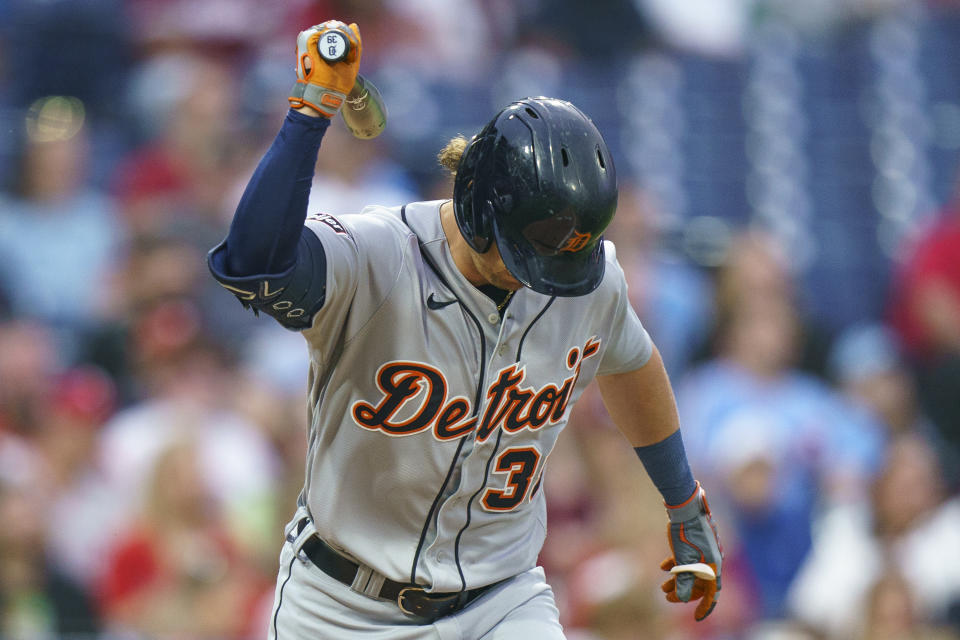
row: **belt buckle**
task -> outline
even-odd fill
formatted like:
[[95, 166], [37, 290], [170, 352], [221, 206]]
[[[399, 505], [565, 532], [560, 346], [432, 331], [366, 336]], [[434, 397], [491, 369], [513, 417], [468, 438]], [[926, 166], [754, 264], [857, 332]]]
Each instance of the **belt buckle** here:
[[413, 616], [421, 616], [423, 615], [416, 612], [408, 610], [404, 605], [404, 599], [408, 592], [416, 592], [425, 593], [425, 589], [417, 586], [406, 586], [400, 590], [397, 596], [397, 605], [403, 613]]

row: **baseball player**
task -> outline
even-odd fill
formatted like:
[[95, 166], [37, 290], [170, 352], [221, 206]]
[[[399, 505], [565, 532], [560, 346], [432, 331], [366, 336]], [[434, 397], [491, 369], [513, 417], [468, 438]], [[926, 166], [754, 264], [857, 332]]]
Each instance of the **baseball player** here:
[[[628, 303], [627, 287], [612, 244], [601, 238], [617, 207], [615, 168], [604, 140], [589, 118], [568, 102], [545, 98], [526, 99], [507, 106], [465, 145], [452, 144], [443, 154], [456, 170], [452, 200], [368, 208], [354, 216], [307, 215], [306, 205], [321, 137], [354, 83], [363, 47], [357, 26], [330, 21], [301, 32], [297, 42], [297, 80], [283, 127], [248, 183], [225, 241], [209, 252], [209, 267], [218, 281], [248, 306], [305, 335], [310, 355], [308, 453], [305, 483], [282, 552], [269, 638], [563, 639], [552, 592], [536, 562], [547, 529], [542, 473], [577, 398], [595, 378], [612, 419], [630, 441], [666, 503], [671, 556], [661, 566], [672, 575], [663, 587], [670, 602], [700, 600], [694, 616], [701, 620], [713, 610], [720, 587], [722, 553], [704, 494], [687, 465], [673, 397], [659, 354]], [[328, 64], [317, 50], [326, 45], [348, 51], [344, 59]]]

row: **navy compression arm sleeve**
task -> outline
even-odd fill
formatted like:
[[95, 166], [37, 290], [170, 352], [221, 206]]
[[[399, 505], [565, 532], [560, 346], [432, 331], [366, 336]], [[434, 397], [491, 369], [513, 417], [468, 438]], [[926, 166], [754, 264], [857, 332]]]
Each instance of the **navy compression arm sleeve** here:
[[290, 110], [277, 137], [262, 159], [247, 186], [236, 211], [225, 244], [226, 269], [231, 276], [244, 276], [282, 272], [293, 265], [307, 213], [307, 206], [317, 155], [323, 135], [330, 123], [328, 118], [312, 117]]
[[665, 439], [652, 445], [634, 448], [648, 474], [668, 505], [681, 504], [692, 495], [696, 488], [696, 483], [688, 464], [680, 430], [679, 429]]

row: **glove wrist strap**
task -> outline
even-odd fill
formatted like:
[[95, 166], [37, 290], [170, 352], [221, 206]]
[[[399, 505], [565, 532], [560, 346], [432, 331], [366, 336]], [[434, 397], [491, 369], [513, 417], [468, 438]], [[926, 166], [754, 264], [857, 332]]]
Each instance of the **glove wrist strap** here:
[[666, 505], [668, 516], [671, 523], [680, 523], [697, 517], [708, 512], [703, 490], [697, 481], [695, 492], [686, 501], [678, 505]]
[[301, 81], [297, 81], [294, 85], [288, 99], [292, 107], [309, 106], [330, 119], [336, 115], [346, 98], [346, 94], [327, 88]]

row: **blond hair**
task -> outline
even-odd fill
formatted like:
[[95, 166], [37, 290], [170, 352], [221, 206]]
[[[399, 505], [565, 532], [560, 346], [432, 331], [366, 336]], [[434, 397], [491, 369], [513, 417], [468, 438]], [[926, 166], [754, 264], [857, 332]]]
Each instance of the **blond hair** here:
[[457, 136], [449, 141], [437, 155], [437, 158], [441, 166], [445, 168], [452, 176], [456, 175], [460, 160], [469, 141], [463, 136]]

